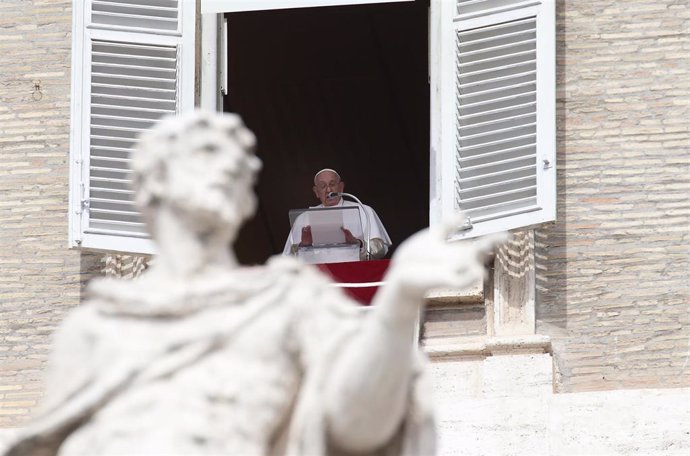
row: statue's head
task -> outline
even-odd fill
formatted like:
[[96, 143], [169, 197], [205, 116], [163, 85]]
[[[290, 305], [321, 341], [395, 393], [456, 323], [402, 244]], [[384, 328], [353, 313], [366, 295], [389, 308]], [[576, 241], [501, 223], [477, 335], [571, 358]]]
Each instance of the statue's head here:
[[160, 209], [165, 207], [183, 223], [201, 235], [226, 235], [230, 241], [234, 240], [241, 223], [255, 213], [256, 197], [252, 189], [262, 162], [254, 154], [256, 139], [252, 132], [245, 127], [240, 117], [233, 114], [216, 114], [204, 112], [194, 112], [187, 114], [163, 119], [151, 130], [143, 134], [132, 161], [133, 183], [137, 194], [136, 201], [154, 234]]

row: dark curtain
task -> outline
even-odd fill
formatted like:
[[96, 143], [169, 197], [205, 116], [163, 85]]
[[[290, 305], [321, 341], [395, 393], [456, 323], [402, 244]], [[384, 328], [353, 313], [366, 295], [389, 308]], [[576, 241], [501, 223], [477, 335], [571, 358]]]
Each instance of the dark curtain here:
[[429, 91], [427, 71], [427, 0], [411, 3], [299, 9], [228, 14], [229, 95], [224, 99], [225, 110], [239, 113], [258, 138], [258, 153], [264, 164], [258, 185], [259, 209], [257, 216], [244, 227], [234, 248], [243, 264], [262, 263], [271, 255], [281, 252], [289, 230], [288, 210], [318, 204], [311, 190], [314, 172], [328, 166], [339, 171], [348, 190], [376, 210], [396, 245], [411, 234], [428, 225], [429, 175]]

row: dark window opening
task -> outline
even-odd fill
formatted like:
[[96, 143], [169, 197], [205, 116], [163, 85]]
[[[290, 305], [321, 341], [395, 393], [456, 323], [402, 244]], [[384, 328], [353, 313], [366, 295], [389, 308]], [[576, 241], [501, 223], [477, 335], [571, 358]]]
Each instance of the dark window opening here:
[[288, 210], [319, 204], [311, 190], [313, 175], [320, 168], [331, 167], [340, 171], [347, 192], [355, 194], [379, 214], [396, 248], [408, 236], [428, 225], [429, 203], [429, 99], [428, 73], [428, 0], [404, 3], [249, 12], [228, 14], [228, 62], [229, 94], [224, 99], [224, 110], [239, 113], [258, 138], [258, 153], [264, 164], [257, 188], [259, 203], [257, 214], [243, 229], [234, 247], [242, 264], [257, 264], [282, 251], [289, 229]]

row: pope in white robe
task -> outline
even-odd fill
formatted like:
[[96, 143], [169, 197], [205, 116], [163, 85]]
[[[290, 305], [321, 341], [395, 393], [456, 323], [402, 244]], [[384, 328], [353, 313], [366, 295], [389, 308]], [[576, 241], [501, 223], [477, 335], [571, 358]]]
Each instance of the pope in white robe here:
[[[367, 205], [344, 200], [342, 196], [332, 193], [342, 193], [344, 189], [344, 183], [337, 171], [328, 168], [318, 171], [314, 177], [314, 185], [313, 190], [317, 198], [322, 202], [318, 205], [310, 207], [310, 209], [321, 208], [358, 207], [359, 211], [343, 211], [343, 230], [345, 242], [351, 244], [359, 244], [362, 258], [367, 257], [367, 249], [370, 258], [381, 258], [385, 256], [392, 242], [383, 224], [375, 211]], [[294, 255], [299, 246], [311, 246], [313, 242], [313, 235], [309, 221], [309, 213], [303, 213], [296, 218], [292, 226], [284, 247], [283, 255]]]

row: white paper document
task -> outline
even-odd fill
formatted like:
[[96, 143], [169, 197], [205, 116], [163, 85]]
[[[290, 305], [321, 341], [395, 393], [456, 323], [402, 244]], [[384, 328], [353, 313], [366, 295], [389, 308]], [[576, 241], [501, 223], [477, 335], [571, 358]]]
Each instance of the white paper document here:
[[302, 229], [307, 226], [311, 227], [313, 246], [345, 246], [346, 239], [341, 227], [349, 230], [356, 239], [364, 239], [360, 209], [356, 206], [347, 206], [343, 207], [296, 209], [290, 211], [289, 215], [291, 223], [291, 235], [293, 243], [299, 243]]
[[345, 243], [345, 236], [341, 228], [344, 226], [343, 215], [343, 211], [339, 210], [326, 210], [322, 211], [309, 211], [308, 216], [309, 220], [308, 223], [311, 227], [313, 245], [319, 245], [340, 244]]

